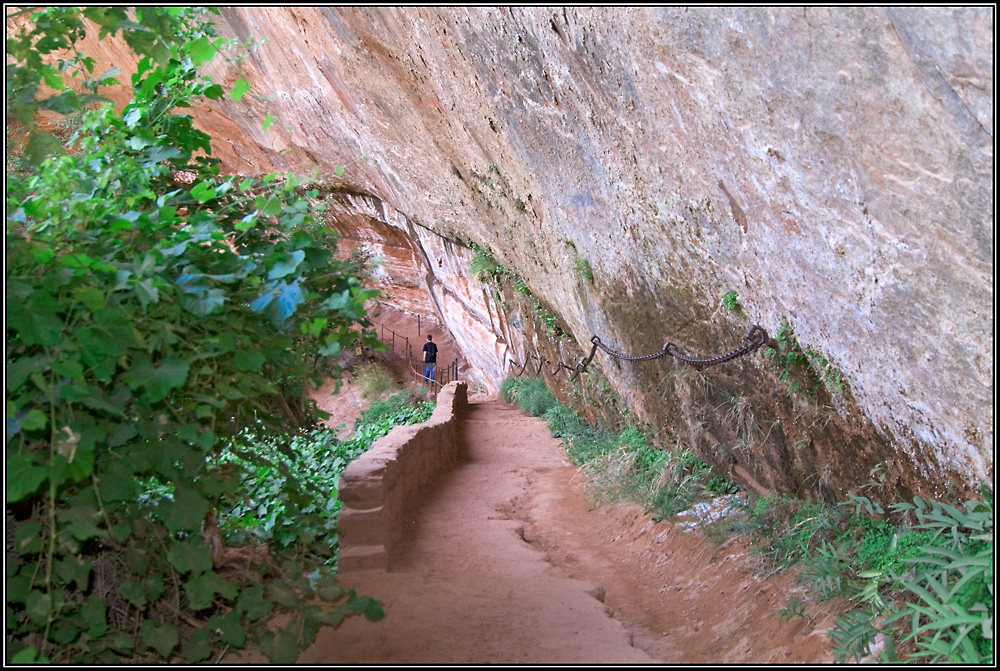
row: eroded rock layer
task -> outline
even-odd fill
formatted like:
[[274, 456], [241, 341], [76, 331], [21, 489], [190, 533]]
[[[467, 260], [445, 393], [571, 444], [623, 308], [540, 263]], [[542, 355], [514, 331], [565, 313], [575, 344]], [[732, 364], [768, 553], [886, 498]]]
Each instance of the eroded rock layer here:
[[[754, 487], [834, 497], [875, 482], [869, 473], [885, 474], [883, 493], [970, 491], [993, 473], [993, 8], [223, 8], [218, 30], [229, 38], [266, 40], [238, 65], [213, 65], [216, 80], [248, 79], [255, 95], [194, 111], [230, 173], [321, 170], [330, 189], [345, 192], [333, 222], [347, 237], [379, 244], [400, 305], [436, 314], [452, 331], [483, 385], [498, 386], [509, 352], [581, 357], [594, 334], [624, 352], [649, 353], [670, 340], [696, 353], [715, 354], [737, 346], [750, 322], [776, 333], [785, 320], [802, 346], [817, 352], [816, 367], [842, 371], [846, 391], [805, 380], [797, 388], [761, 353], [699, 373], [674, 360], [626, 363], [599, 354], [593, 366], [632, 417], [692, 446], [717, 468]], [[546, 338], [520, 294], [500, 295], [468, 279], [469, 242], [488, 248], [553, 313], [566, 337]], [[731, 291], [738, 294], [739, 312], [720, 303]], [[279, 120], [262, 130], [266, 113]]]

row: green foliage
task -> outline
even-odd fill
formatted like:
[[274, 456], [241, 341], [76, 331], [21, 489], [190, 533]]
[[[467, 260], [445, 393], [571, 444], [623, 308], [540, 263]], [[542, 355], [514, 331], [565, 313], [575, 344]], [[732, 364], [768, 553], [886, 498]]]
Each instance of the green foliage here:
[[403, 391], [396, 394], [383, 401], [374, 402], [356, 421], [355, 428], [355, 441], [363, 441], [366, 449], [377, 439], [387, 434], [395, 426], [419, 423], [429, 419], [436, 404], [428, 401], [420, 402], [411, 393]]
[[837, 368], [820, 353], [808, 347], [803, 350], [796, 337], [793, 329], [787, 320], [783, 320], [775, 336], [776, 340], [781, 347], [781, 353], [768, 349], [767, 354], [779, 369], [779, 380], [792, 380], [788, 391], [789, 395], [796, 392], [805, 394], [811, 401], [815, 401], [817, 392], [821, 388], [825, 388], [828, 393], [835, 396], [842, 396], [848, 393], [848, 388], [841, 371]]
[[[238, 575], [221, 574], [200, 534], [215, 512], [240, 499], [248, 468], [264, 468], [268, 459], [286, 481], [263, 496], [282, 496], [269, 533], [276, 546], [315, 548], [328, 520], [308, 496], [307, 475], [319, 467], [311, 457], [292, 469], [272, 455], [282, 444], [269, 445], [257, 461], [246, 447], [247, 437], [295, 432], [314, 423], [317, 413], [305, 394], [307, 384], [324, 379], [339, 352], [360, 339], [373, 344], [363, 309], [370, 296], [357, 278], [362, 269], [333, 255], [335, 241], [317, 221], [293, 179], [221, 177], [207, 136], [181, 111], [226, 92], [196, 71], [223, 46], [196, 9], [55, 7], [31, 13], [33, 28], [9, 42], [7, 109], [25, 128], [22, 146], [38, 168], [7, 181], [7, 304], [20, 307], [9, 311], [5, 336], [7, 381], [7, 502], [20, 512], [8, 554], [8, 657], [47, 659], [57, 664], [156, 659], [203, 661], [215, 650], [257, 639], [274, 661], [292, 659], [320, 625], [357, 613], [378, 617], [377, 603], [342, 591], [332, 612], [306, 608], [308, 596], [333, 588], [337, 580], [320, 566], [312, 581], [301, 551], [284, 557], [282, 566]], [[100, 77], [82, 81], [83, 95], [53, 79], [76, 72], [92, 75], [93, 63], [72, 49], [86, 18], [99, 24], [102, 36], [120, 31], [141, 57], [131, 81], [134, 99], [118, 112], [109, 104], [93, 108]], [[63, 151], [33, 126], [36, 110], [78, 115], [80, 125]], [[289, 629], [276, 635], [265, 633], [264, 619], [277, 610], [291, 613]], [[120, 583], [97, 579], [98, 567], [118, 567]], [[58, 93], [40, 98], [43, 81]], [[204, 628], [177, 626], [201, 618]], [[243, 93], [246, 83], [238, 79], [233, 98]], [[49, 66], [57, 53], [68, 56]]]
[[775, 610], [771, 613], [779, 615], [779, 620], [783, 622], [789, 621], [797, 617], [804, 617], [806, 604], [801, 601], [801, 597], [796, 596], [788, 602], [785, 608]]
[[825, 540], [832, 540], [836, 535], [839, 523], [843, 516], [837, 508], [818, 502], [797, 499], [783, 495], [774, 498], [748, 497], [742, 507], [747, 519], [742, 529], [758, 533], [759, 542], [753, 547], [777, 566], [787, 567], [798, 563], [808, 556]]
[[340, 506], [337, 497], [337, 480], [344, 467], [364, 450], [362, 446], [338, 442], [332, 430], [322, 429], [292, 436], [257, 434], [248, 429], [241, 434], [227, 452], [218, 458], [220, 464], [234, 464], [241, 468], [240, 484], [232, 497], [227, 497], [219, 518], [219, 526], [228, 544], [245, 544], [253, 540], [259, 543], [271, 543], [275, 548], [286, 549], [295, 546], [298, 553], [310, 553], [325, 560], [331, 558], [336, 547], [336, 514]]
[[542, 379], [538, 377], [528, 378], [510, 378], [501, 385], [501, 394], [506, 402], [514, 403], [533, 416], [541, 417], [549, 410], [557, 405], [557, 401]]
[[593, 272], [589, 261], [581, 255], [577, 255], [574, 261], [573, 268], [578, 277], [592, 282], [594, 278]]
[[737, 487], [731, 482], [720, 476], [709, 477], [704, 487], [707, 492], [714, 496], [723, 496], [736, 493]]
[[470, 274], [477, 280], [482, 283], [487, 283], [491, 281], [497, 281], [501, 278], [506, 276], [508, 277], [514, 275], [509, 271], [504, 269], [488, 250], [477, 245], [473, 245], [474, 255], [470, 263]]
[[821, 599], [826, 599], [845, 594], [847, 586], [849, 582], [848, 573], [850, 566], [850, 560], [848, 555], [841, 545], [828, 543], [824, 538], [804, 556], [803, 561], [804, 568], [798, 575], [799, 579], [812, 585], [814, 598]]
[[664, 452], [669, 458], [663, 465], [656, 483], [656, 491], [653, 502], [654, 519], [661, 520], [669, 519], [688, 509], [697, 502], [712, 498], [715, 494], [705, 486], [712, 476], [709, 466], [690, 451], [685, 449], [679, 449], [673, 452]]
[[535, 297], [531, 295], [530, 299], [532, 304], [533, 311], [542, 323], [548, 337], [557, 337], [564, 334], [558, 326], [556, 316], [550, 311], [543, 307]]
[[349, 463], [369, 449], [375, 441], [396, 426], [426, 421], [433, 411], [434, 403], [418, 401], [406, 393], [399, 393], [384, 401], [373, 403], [356, 422], [354, 434], [350, 440], [338, 441], [333, 430], [319, 429], [302, 435], [276, 436], [245, 431], [219, 462], [236, 464], [243, 469], [239, 487], [218, 519], [227, 543], [245, 543], [252, 539], [260, 543], [270, 543], [277, 549], [292, 549], [300, 557], [329, 563], [335, 558], [337, 545], [336, 524], [341, 505], [338, 495], [339, 475]]
[[[532, 311], [538, 318], [549, 337], [557, 337], [564, 334], [558, 324], [555, 314], [543, 307], [537, 298], [533, 296], [521, 277], [513, 271], [503, 267], [489, 251], [469, 240], [468, 244], [475, 254], [470, 262], [470, 274], [478, 281], [482, 283], [499, 282], [506, 280], [512, 284], [514, 291], [527, 297], [532, 305]], [[503, 300], [498, 287], [494, 295], [497, 301], [502, 304], [505, 310], [509, 308], [508, 304]]]
[[[817, 523], [824, 516], [815, 509], [788, 501], [759, 499], [747, 507], [748, 519], [761, 533], [760, 545], [773, 560], [787, 565], [802, 560], [801, 580], [812, 586], [814, 599], [846, 597], [858, 605], [838, 619], [831, 633], [837, 663], [868, 657], [878, 636], [885, 640], [880, 654], [883, 662], [922, 662], [962, 664], [990, 664], [994, 663], [993, 630], [994, 589], [993, 504], [992, 495], [957, 506], [915, 497], [913, 503], [895, 503], [890, 509], [897, 521], [867, 516], [884, 512], [860, 495], [840, 505], [855, 508], [853, 516], [827, 514], [827, 522]], [[814, 539], [802, 532], [807, 519]]]
[[572, 463], [585, 467], [593, 498], [603, 502], [631, 501], [654, 511], [656, 519], [666, 519], [689, 508], [692, 504], [736, 491], [734, 486], [723, 478], [712, 476], [709, 466], [688, 450], [666, 451], [651, 445], [647, 433], [635, 425], [628, 425], [618, 433], [590, 426], [571, 408], [558, 403], [545, 386], [543, 379], [509, 377], [501, 384], [500, 395], [505, 401], [516, 403], [526, 411], [545, 419], [553, 436], [560, 438]]
[[736, 291], [730, 291], [723, 296], [721, 300], [722, 304], [725, 308], [738, 314], [742, 314], [742, 307], [738, 300], [738, 295]]

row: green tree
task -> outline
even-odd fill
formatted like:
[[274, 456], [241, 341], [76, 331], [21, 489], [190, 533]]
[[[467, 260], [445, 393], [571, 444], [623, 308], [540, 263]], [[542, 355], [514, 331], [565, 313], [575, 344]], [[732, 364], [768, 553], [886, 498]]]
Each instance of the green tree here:
[[[251, 633], [274, 662], [292, 662], [323, 623], [336, 624], [351, 613], [381, 618], [379, 602], [344, 591], [322, 564], [322, 548], [303, 548], [250, 566], [261, 579], [249, 584], [218, 566], [219, 537], [210, 533], [217, 509], [240, 500], [240, 467], [220, 457], [233, 449], [243, 429], [277, 432], [312, 425], [317, 413], [306, 397], [306, 385], [327, 375], [340, 351], [360, 339], [375, 344], [363, 303], [373, 295], [357, 278], [363, 267], [334, 258], [335, 243], [292, 178], [239, 179], [221, 175], [207, 134], [196, 129], [185, 109], [228, 93], [197, 71], [225, 46], [199, 8], [55, 8], [31, 12], [31, 27], [8, 39], [7, 95], [8, 125], [6, 393], [8, 531], [14, 514], [14, 541], [7, 544], [7, 661], [77, 663], [163, 658], [200, 662], [222, 648], [243, 647]], [[119, 33], [141, 58], [131, 81], [133, 100], [120, 111], [100, 98], [97, 88], [116, 73], [93, 76], [94, 63], [76, 48], [88, 20], [100, 26], [100, 38]], [[37, 125], [41, 110], [71, 116], [79, 125], [65, 146]], [[268, 616], [281, 609], [294, 613], [290, 625], [276, 633], [263, 627]], [[285, 509], [290, 516], [311, 505], [302, 492]], [[336, 604], [331, 610], [308, 602], [314, 593]], [[236, 99], [248, 90], [241, 79], [228, 95]], [[11, 144], [18, 169], [12, 175]]]

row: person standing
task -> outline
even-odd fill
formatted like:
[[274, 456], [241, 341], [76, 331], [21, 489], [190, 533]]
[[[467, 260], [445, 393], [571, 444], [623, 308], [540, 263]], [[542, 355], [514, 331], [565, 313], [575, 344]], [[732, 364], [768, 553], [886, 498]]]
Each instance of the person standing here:
[[423, 377], [433, 382], [435, 377], [436, 359], [438, 350], [437, 346], [432, 340], [432, 335], [427, 335], [427, 342], [423, 347], [423, 360], [424, 364], [423, 371]]

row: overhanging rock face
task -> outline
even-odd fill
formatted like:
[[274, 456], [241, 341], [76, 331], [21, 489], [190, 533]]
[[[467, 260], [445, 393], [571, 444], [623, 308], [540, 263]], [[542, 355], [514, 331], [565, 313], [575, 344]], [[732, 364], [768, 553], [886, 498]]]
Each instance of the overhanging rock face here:
[[[478, 310], [462, 346], [491, 385], [498, 384], [512, 335], [511, 321], [491, 317], [498, 300], [473, 301], [478, 289], [455, 272], [468, 240], [487, 248], [554, 312], [568, 337], [549, 344], [522, 332], [553, 354], [582, 352], [593, 334], [627, 352], [655, 352], [669, 339], [708, 354], [730, 349], [752, 322], [774, 333], [786, 319], [801, 342], [843, 373], [849, 395], [789, 393], [789, 381], [760, 355], [694, 375], [672, 362], [636, 364], [597, 359], [595, 364], [632, 415], [695, 447], [712, 465], [774, 489], [835, 497], [871, 481], [869, 471], [888, 473], [883, 488], [932, 494], [973, 489], [993, 474], [993, 10], [989, 8], [687, 8], [599, 9], [577, 8], [226, 8], [218, 25], [223, 35], [267, 41], [235, 69], [218, 65], [213, 75], [222, 82], [245, 76], [259, 97], [194, 111], [226, 169], [240, 173], [321, 169], [333, 187], [374, 195], [414, 224], [408, 239], [422, 254], [422, 281], [443, 321], [453, 328]], [[721, 307], [720, 297], [736, 291], [742, 313]], [[262, 130], [268, 112], [280, 121]]]

